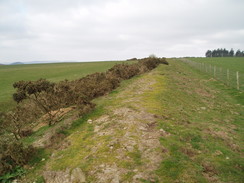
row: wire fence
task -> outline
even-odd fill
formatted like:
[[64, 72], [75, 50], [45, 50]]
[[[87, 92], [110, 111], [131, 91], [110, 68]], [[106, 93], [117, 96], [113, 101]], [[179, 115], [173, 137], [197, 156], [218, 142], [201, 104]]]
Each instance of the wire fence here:
[[234, 88], [238, 89], [236, 90], [244, 91], [244, 74], [237, 71], [232, 71], [234, 70], [218, 67], [217, 66], [205, 63], [195, 62], [190, 60], [184, 59], [182, 59], [182, 61], [199, 70], [208, 74], [217, 80], [221, 81], [222, 82], [228, 86]]

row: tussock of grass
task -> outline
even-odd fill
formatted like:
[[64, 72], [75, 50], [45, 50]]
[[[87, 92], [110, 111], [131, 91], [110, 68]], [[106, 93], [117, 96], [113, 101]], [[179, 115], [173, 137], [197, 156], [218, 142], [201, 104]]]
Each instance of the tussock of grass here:
[[32, 134], [32, 135], [25, 138], [23, 140], [24, 143], [29, 145], [30, 144], [31, 144], [36, 140], [42, 136], [50, 127], [48, 126], [44, 126], [42, 127], [36, 132]]
[[134, 162], [132, 163], [135, 164], [136, 166], [140, 166], [143, 162], [141, 162], [141, 153], [138, 149], [138, 147], [136, 147], [133, 152], [128, 152], [128, 156], [132, 158]]

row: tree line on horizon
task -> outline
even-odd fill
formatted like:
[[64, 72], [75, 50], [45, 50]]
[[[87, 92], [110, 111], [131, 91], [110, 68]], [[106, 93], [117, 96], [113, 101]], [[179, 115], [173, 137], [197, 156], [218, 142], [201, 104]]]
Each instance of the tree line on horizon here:
[[219, 49], [209, 50], [207, 50], [207, 52], [205, 54], [206, 57], [244, 57], [244, 51], [242, 51], [239, 49], [235, 52], [232, 48], [230, 51], [224, 48], [225, 49], [221, 48], [217, 48]]

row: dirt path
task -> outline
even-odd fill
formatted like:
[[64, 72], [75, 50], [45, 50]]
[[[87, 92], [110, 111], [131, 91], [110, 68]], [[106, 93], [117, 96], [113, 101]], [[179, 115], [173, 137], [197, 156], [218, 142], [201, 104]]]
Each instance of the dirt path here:
[[[133, 182], [141, 182], [141, 180], [148, 180], [152, 182], [156, 180], [156, 176], [153, 172], [157, 169], [162, 159], [162, 148], [159, 141], [159, 137], [169, 135], [162, 129], [157, 129], [157, 120], [155, 115], [148, 113], [146, 108], [139, 104], [142, 95], [149, 90], [152, 90], [153, 84], [157, 81], [141, 78], [127, 88], [127, 90], [120, 93], [117, 97], [122, 100], [120, 104], [116, 107], [108, 107], [107, 109], [110, 115], [105, 115], [92, 122], [95, 126], [95, 132], [97, 136], [110, 135], [114, 138], [109, 144], [112, 153], [116, 154], [116, 158], [120, 160], [124, 160], [125, 162], [134, 164], [134, 168], [121, 167], [115, 161], [113, 165], [105, 163], [95, 168], [95, 169], [91, 174], [95, 176], [99, 182], [118, 182], [129, 173], [133, 171], [133, 176], [132, 178]], [[94, 136], [95, 141], [96, 136]], [[119, 147], [115, 147], [119, 145]]]
[[[158, 128], [156, 115], [149, 113], [147, 107], [143, 105], [143, 96], [148, 92], [152, 91], [156, 82], [157, 82], [153, 76], [157, 71], [153, 71], [134, 81], [124, 90], [120, 92], [115, 96], [108, 97], [106, 100], [111, 100], [111, 105], [107, 105], [105, 109], [106, 113], [93, 120], [88, 120], [87, 123], [93, 127], [93, 134], [85, 140], [90, 142], [82, 147], [78, 166], [82, 164], [87, 166], [82, 169], [85, 173], [87, 182], [107, 183], [132, 182], [138, 182], [147, 181], [154, 182], [158, 179], [155, 172], [163, 158], [163, 154], [166, 150], [159, 142], [160, 137], [166, 137], [171, 135], [162, 129]], [[59, 170], [56, 177], [55, 172], [48, 169], [54, 165], [50, 163], [44, 175], [46, 182], [60, 182], [58, 179], [64, 182], [68, 176], [69, 181], [73, 181], [71, 172], [67, 177], [67, 168], [63, 173], [63, 178]], [[77, 147], [72, 139], [76, 139], [80, 132], [78, 132], [70, 136], [69, 139], [72, 145], [68, 148], [77, 148]], [[57, 159], [66, 159], [61, 155], [55, 155], [54, 153], [53, 158], [57, 160], [54, 164], [58, 164]], [[75, 168], [74, 163], [71, 167]]]

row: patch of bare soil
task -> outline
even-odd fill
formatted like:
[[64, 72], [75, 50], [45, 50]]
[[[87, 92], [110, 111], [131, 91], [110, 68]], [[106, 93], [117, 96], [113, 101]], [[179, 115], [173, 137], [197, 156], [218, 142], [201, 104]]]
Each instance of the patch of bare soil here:
[[203, 176], [209, 181], [207, 182], [211, 182], [222, 183], [222, 181], [220, 181], [218, 177], [218, 173], [215, 167], [209, 162], [204, 162], [202, 165], [204, 170], [203, 171]]
[[[152, 172], [157, 169], [163, 157], [162, 148], [159, 141], [159, 137], [170, 135], [162, 129], [157, 129], [156, 119], [153, 115], [144, 111], [137, 111], [133, 109], [122, 107], [124, 108], [118, 108], [114, 110], [112, 115], [113, 119], [109, 118], [109, 116], [104, 116], [92, 122], [95, 126], [94, 131], [99, 136], [109, 135], [113, 136], [113, 140], [109, 143], [111, 150], [115, 149], [112, 153], [116, 154], [116, 158], [119, 160], [123, 160], [126, 162], [134, 162], [133, 157], [128, 156], [128, 154], [138, 151], [137, 153], [140, 154], [140, 162], [143, 162], [134, 170], [129, 169], [131, 168], [122, 167], [114, 162], [114, 164], [107, 164], [105, 163], [94, 168], [90, 175], [91, 176], [95, 176], [97, 178], [97, 182], [103, 183], [108, 182], [120, 182], [122, 177], [131, 171], [134, 171], [133, 182], [140, 182], [139, 179], [152, 180], [157, 177]], [[99, 151], [99, 148], [103, 148], [102, 144], [97, 147], [96, 151]], [[115, 148], [116, 144], [119, 144], [119, 148]], [[105, 127], [109, 125], [109, 127]]]
[[241, 150], [242, 149], [238, 145], [234, 143], [234, 133], [232, 128], [234, 127], [229, 126], [229, 128], [223, 127], [218, 127], [218, 131], [216, 128], [217, 127], [208, 127], [205, 131], [205, 133], [210, 135], [216, 138], [223, 140], [233, 151], [240, 152]]
[[202, 88], [197, 88], [195, 89], [195, 93], [196, 93], [202, 97], [214, 98], [214, 95], [208, 91]]
[[45, 180], [46, 183], [84, 183], [86, 182], [86, 178], [85, 175], [80, 168], [76, 168], [71, 171], [70, 169], [66, 169], [65, 171], [48, 171], [44, 172], [43, 176]]
[[[63, 146], [67, 147], [67, 144], [70, 144], [65, 141], [62, 142], [62, 139], [65, 137], [57, 133], [61, 130], [67, 128], [72, 124], [72, 122], [78, 118], [78, 116], [74, 115], [74, 116], [66, 118], [65, 120], [60, 123], [57, 124], [51, 128], [47, 130], [43, 136], [32, 144], [35, 147], [39, 148], [48, 147], [52, 147], [52, 146], [56, 149]], [[39, 130], [42, 126], [41, 125], [37, 125], [39, 126], [35, 129], [39, 128]], [[47, 124], [44, 122], [42, 123], [44, 127]], [[72, 110], [66, 110], [66, 114]], [[63, 116], [64, 117], [64, 113], [61, 113]]]
[[[67, 108], [62, 108], [58, 110], [54, 111], [51, 111], [51, 115], [53, 116], [53, 120], [55, 121], [59, 121], [63, 119], [70, 111], [71, 111], [75, 109], [73, 107], [69, 107]], [[47, 114], [43, 115], [39, 120], [39, 122], [33, 129], [34, 132], [39, 130], [41, 127], [46, 126], [48, 125], [49, 117], [49, 115]]]

